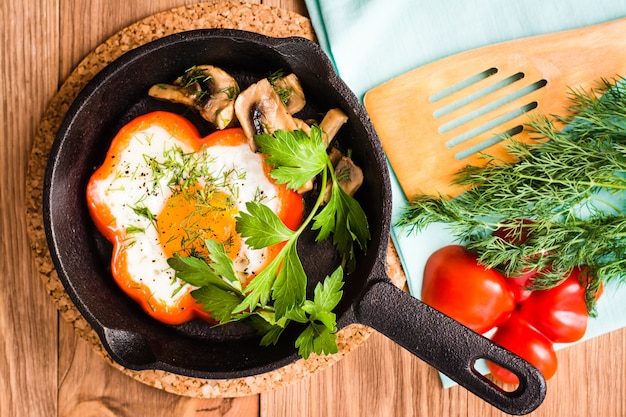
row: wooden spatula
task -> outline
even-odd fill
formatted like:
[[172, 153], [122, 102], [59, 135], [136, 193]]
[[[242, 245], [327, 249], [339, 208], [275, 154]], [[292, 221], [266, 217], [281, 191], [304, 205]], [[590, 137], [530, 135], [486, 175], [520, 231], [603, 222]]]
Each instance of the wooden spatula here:
[[502, 141], [503, 135], [511, 135], [520, 140], [528, 140], [529, 134], [525, 126], [533, 112], [564, 115], [571, 88], [592, 88], [599, 79], [626, 76], [626, 18], [615, 21], [573, 30], [521, 39], [476, 49], [448, 57], [416, 69], [374, 88], [365, 94], [364, 103], [382, 142], [385, 152], [405, 194], [409, 199], [416, 194], [441, 194], [455, 196], [464, 191], [451, 183], [455, 173], [464, 166], [485, 164], [478, 151], [506, 159], [507, 153]]

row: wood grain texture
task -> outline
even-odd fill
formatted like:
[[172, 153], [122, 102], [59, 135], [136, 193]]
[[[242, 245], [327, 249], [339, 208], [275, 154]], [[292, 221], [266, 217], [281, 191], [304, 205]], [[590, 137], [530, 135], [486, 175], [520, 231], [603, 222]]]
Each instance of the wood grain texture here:
[[[375, 333], [353, 353], [329, 369], [290, 387], [261, 395], [261, 416], [283, 417], [294, 416], [319, 417], [358, 417], [362, 416], [389, 417], [419, 416], [456, 417], [469, 416], [492, 417], [503, 417], [507, 415], [477, 398], [460, 387], [441, 389], [437, 372], [380, 334]], [[623, 361], [624, 347], [626, 343], [626, 331], [620, 330], [558, 352], [560, 366], [556, 376], [548, 382], [548, 394], [542, 406], [528, 416], [535, 417], [552, 417], [625, 416], [626, 410], [623, 389], [626, 373]]]
[[23, 2], [19, 1], [1, 1], [0, 9], [0, 121], [0, 288], [0, 416], [25, 415], [40, 416], [56, 416], [56, 385], [57, 363], [56, 359], [57, 321], [56, 311], [49, 302], [43, 287], [38, 279], [29, 253], [25, 217], [25, 177], [32, 138], [44, 108], [56, 90], [58, 47], [56, 1]]
[[[0, 340], [0, 416], [66, 417], [83, 416], [217, 417], [222, 416], [258, 417], [411, 416], [504, 416], [500, 412], [459, 388], [441, 390], [437, 372], [379, 334], [372, 335], [364, 344], [335, 365], [309, 378], [273, 392], [233, 399], [197, 399], [177, 396], [142, 384], [112, 368], [58, 315], [37, 274], [27, 241], [24, 185], [30, 149], [37, 126], [48, 103], [61, 83], [84, 56], [107, 38], [129, 24], [156, 12], [195, 2], [178, 0], [127, 1], [116, 0], [5, 0], [0, 2], [0, 185]], [[626, 330], [621, 330], [559, 352], [560, 368], [556, 377], [549, 382], [546, 403], [531, 416], [560, 417], [594, 416], [619, 417], [626, 415], [622, 388], [626, 382]], [[263, 3], [306, 14], [303, 0], [267, 0]]]

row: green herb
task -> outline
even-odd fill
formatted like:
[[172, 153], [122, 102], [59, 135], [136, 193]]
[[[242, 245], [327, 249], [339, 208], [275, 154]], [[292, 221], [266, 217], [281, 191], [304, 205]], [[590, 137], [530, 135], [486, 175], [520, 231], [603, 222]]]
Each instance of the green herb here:
[[240, 92], [239, 85], [234, 85], [236, 86], [227, 87], [220, 90], [219, 93], [226, 95], [228, 101], [233, 101], [236, 99]]
[[[370, 234], [365, 214], [356, 200], [344, 192], [335, 177], [334, 168], [323, 143], [321, 129], [313, 125], [310, 136], [301, 131], [290, 132], [276, 131], [273, 136], [266, 134], [254, 137], [261, 152], [267, 156], [266, 161], [274, 167], [270, 174], [277, 182], [295, 190], [316, 176], [321, 178], [320, 190], [325, 190], [327, 182], [331, 181], [331, 198], [322, 209], [323, 193], [318, 196], [308, 216], [296, 231], [287, 228], [273, 211], [259, 201], [251, 201], [246, 204], [246, 212], [241, 212], [236, 219], [236, 230], [252, 249], [260, 249], [280, 243], [285, 243], [274, 260], [243, 289], [236, 278], [232, 261], [227, 257], [222, 244], [206, 241], [211, 259], [207, 261], [199, 258], [178, 256], [167, 261], [180, 279], [199, 288], [191, 293], [219, 323], [223, 324], [247, 318], [262, 334], [261, 345], [275, 344], [286, 326], [293, 320], [306, 326], [295, 342], [301, 356], [308, 358], [311, 353], [326, 354], [337, 352], [336, 337], [336, 317], [332, 311], [341, 300], [344, 268], [350, 271], [355, 262], [355, 241], [362, 250], [366, 250]], [[343, 258], [342, 265], [315, 287], [313, 300], [306, 300], [307, 277], [297, 250], [298, 239], [308, 226], [318, 231], [317, 241], [321, 241], [333, 234], [333, 243]]]
[[299, 130], [294, 132], [282, 131], [276, 131], [273, 136], [266, 134], [255, 136], [255, 141], [262, 152], [268, 154], [266, 161], [275, 167], [270, 174], [279, 184], [286, 184], [289, 189], [298, 190], [312, 178], [324, 170], [330, 163], [322, 138], [321, 129], [313, 127], [310, 138], [304, 131]]
[[126, 233], [128, 234], [145, 233], [145, 228], [138, 226], [130, 225], [126, 227]]
[[151, 223], [156, 229], [156, 215], [153, 214], [148, 207], [142, 205], [142, 206], [137, 205], [135, 206], [129, 207], [135, 214], [141, 217], [148, 219]]
[[[207, 95], [210, 90], [209, 83], [214, 83], [213, 77], [203, 69], [196, 66], [192, 66], [186, 70], [184, 74], [177, 81], [182, 87], [187, 90], [189, 95], [194, 96], [196, 103], [200, 104], [205, 101]], [[196, 88], [199, 84], [200, 89]]]
[[[210, 163], [214, 160], [208, 153], [202, 152], [185, 152], [180, 146], [174, 146], [164, 150], [161, 159], [147, 155], [143, 155], [144, 162], [150, 168], [153, 178], [150, 191], [153, 192], [159, 188], [163, 179], [167, 178], [169, 188], [173, 190], [178, 189], [186, 190], [196, 185], [199, 179], [210, 180], [212, 184], [218, 180], [212, 176]], [[224, 173], [224, 185], [226, 182], [226, 177], [233, 172]]]
[[314, 291], [314, 298], [312, 302], [308, 300], [302, 305], [301, 310], [296, 310], [290, 317], [294, 320], [299, 322], [308, 324], [307, 328], [300, 334], [295, 343], [301, 355], [307, 359], [311, 352], [331, 354], [339, 352], [336, 343], [336, 316], [332, 311], [340, 301], [343, 294], [342, 287], [343, 287], [342, 270], [339, 268], [329, 277], [322, 283], [318, 283]]
[[207, 83], [212, 81], [212, 76], [205, 71], [205, 70], [194, 65], [186, 70], [182, 78], [183, 87], [192, 87], [196, 83]]
[[508, 149], [516, 161], [505, 162], [485, 154], [486, 166], [469, 166], [459, 172], [455, 182], [470, 189], [454, 200], [443, 196], [417, 195], [399, 218], [398, 225], [417, 232], [434, 222], [448, 222], [454, 235], [479, 256], [479, 261], [486, 266], [501, 269], [507, 276], [519, 276], [530, 271], [538, 271], [532, 288], [549, 288], [559, 284], [575, 266], [587, 266], [590, 270], [587, 293], [588, 309], [593, 312], [596, 294], [600, 285], [614, 279], [626, 280], [626, 218], [623, 212], [623, 192], [626, 188], [626, 88], [621, 81], [602, 80], [598, 87], [589, 91], [571, 90], [570, 116], [564, 117], [537, 117], [528, 124], [537, 136], [531, 143], [523, 143], [508, 137]]
[[272, 86], [278, 95], [281, 101], [286, 104], [290, 99], [294, 91], [290, 88], [285, 88], [278, 85], [280, 81], [282, 81], [285, 76], [284, 70], [278, 70], [269, 74], [268, 79], [269, 82]]
[[306, 276], [296, 250], [297, 240], [303, 230], [302, 226], [296, 233], [287, 228], [270, 209], [261, 204], [250, 202], [246, 204], [249, 214], [242, 212], [237, 220], [237, 231], [243, 238], [247, 238], [246, 242], [252, 249], [259, 249], [285, 241], [285, 245], [273, 261], [262, 271], [258, 274], [246, 288], [246, 297], [238, 308], [239, 311], [252, 310], [258, 306], [265, 307], [272, 298], [276, 309], [276, 319], [282, 318], [288, 310], [303, 302], [306, 294]]

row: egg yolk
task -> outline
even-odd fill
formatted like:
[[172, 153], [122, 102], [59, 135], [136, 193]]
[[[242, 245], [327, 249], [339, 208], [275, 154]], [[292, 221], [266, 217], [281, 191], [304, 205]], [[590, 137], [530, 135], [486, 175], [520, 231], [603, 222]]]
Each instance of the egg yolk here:
[[241, 239], [235, 229], [236, 223], [234, 217], [238, 212], [237, 206], [227, 194], [218, 190], [205, 191], [204, 189], [196, 190], [192, 188], [187, 190], [176, 192], [168, 200], [164, 208], [157, 216], [156, 220], [160, 242], [165, 254], [169, 258], [176, 254], [183, 256], [197, 255], [206, 258], [208, 254], [204, 242], [208, 239], [223, 243], [226, 251], [232, 260], [236, 257], [241, 247]]

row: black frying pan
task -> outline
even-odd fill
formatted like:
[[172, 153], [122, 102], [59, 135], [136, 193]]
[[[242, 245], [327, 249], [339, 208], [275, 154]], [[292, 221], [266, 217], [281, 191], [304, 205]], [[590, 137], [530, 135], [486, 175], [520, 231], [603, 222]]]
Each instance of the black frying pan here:
[[[372, 237], [367, 253], [359, 257], [356, 270], [346, 280], [343, 299], [336, 311], [340, 329], [354, 322], [372, 326], [474, 393], [507, 413], [524, 415], [539, 406], [545, 395], [545, 382], [540, 372], [525, 361], [398, 289], [388, 279], [385, 263], [391, 216], [391, 193], [386, 161], [377, 136], [363, 108], [355, 96], [337, 76], [325, 55], [316, 44], [301, 38], [275, 39], [251, 33], [231, 30], [207, 29], [172, 35], [128, 52], [97, 75], [80, 94], [69, 110], [53, 145], [45, 178], [44, 217], [50, 250], [59, 276], [76, 306], [98, 333], [105, 347], [113, 359], [128, 369], [159, 369], [191, 377], [213, 379], [245, 377], [277, 369], [298, 359], [294, 343], [298, 328], [287, 330], [275, 347], [259, 347], [259, 339], [246, 325], [240, 323], [214, 328], [205, 323], [196, 322], [170, 327], [151, 319], [114, 284], [109, 272], [111, 246], [98, 232], [90, 219], [85, 202], [85, 188], [91, 173], [102, 162], [111, 140], [119, 128], [138, 115], [157, 109], [178, 112], [190, 118], [205, 135], [212, 129], [187, 109], [148, 98], [147, 91], [151, 85], [172, 80], [195, 64], [212, 64], [222, 67], [238, 80], [242, 88], [278, 69], [297, 74], [304, 88], [308, 104], [300, 116], [317, 118], [331, 107], [341, 107], [350, 118], [338, 136], [339, 145], [353, 150], [353, 159], [364, 171], [364, 185], [356, 196], [368, 216]], [[337, 257], [331, 244], [315, 244], [313, 234], [302, 237], [298, 249], [312, 286], [337, 267]], [[515, 372], [522, 383], [515, 392], [504, 392], [476, 371], [473, 363], [480, 358], [486, 358]]]

